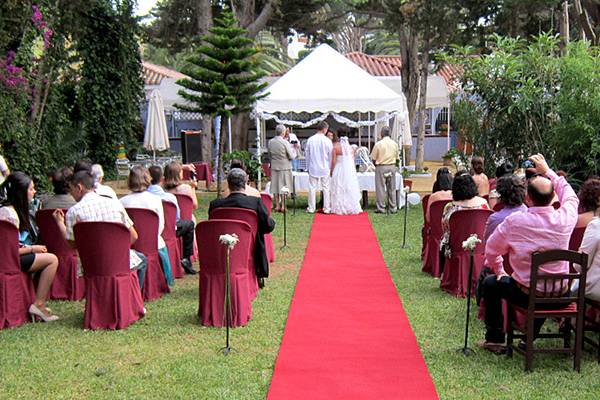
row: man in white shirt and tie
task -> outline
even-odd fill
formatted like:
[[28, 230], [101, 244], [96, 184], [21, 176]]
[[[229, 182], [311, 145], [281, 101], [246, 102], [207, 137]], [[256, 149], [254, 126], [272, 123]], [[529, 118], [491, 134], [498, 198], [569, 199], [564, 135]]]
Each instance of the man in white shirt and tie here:
[[323, 192], [323, 210], [326, 214], [330, 213], [330, 193], [329, 189], [332, 152], [332, 141], [325, 135], [328, 130], [329, 126], [324, 120], [317, 124], [317, 132], [308, 139], [305, 150], [305, 155], [309, 177], [309, 191], [307, 212], [314, 213], [316, 205], [316, 192], [320, 185]]

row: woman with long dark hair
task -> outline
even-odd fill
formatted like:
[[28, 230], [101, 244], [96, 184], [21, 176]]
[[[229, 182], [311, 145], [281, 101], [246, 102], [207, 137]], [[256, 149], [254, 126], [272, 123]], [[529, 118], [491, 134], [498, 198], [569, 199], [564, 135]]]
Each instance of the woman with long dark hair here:
[[39, 273], [39, 281], [36, 293], [35, 301], [28, 310], [33, 320], [40, 319], [45, 322], [55, 321], [59, 318], [52, 314], [46, 306], [48, 296], [58, 265], [58, 259], [54, 254], [48, 253], [46, 247], [34, 244], [30, 232], [32, 226], [29, 213], [29, 205], [33, 200], [35, 193], [33, 181], [26, 174], [17, 171], [9, 175], [3, 183], [0, 189], [5, 195], [5, 200], [0, 208], [0, 220], [5, 220], [14, 224], [19, 229], [19, 249], [21, 270], [26, 273]]

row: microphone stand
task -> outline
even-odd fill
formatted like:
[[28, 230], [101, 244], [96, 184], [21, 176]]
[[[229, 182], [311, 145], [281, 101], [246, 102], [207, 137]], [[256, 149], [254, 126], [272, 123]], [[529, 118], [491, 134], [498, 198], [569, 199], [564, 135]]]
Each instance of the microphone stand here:
[[466, 318], [465, 327], [464, 346], [458, 350], [466, 356], [470, 355], [474, 351], [468, 347], [469, 322], [470, 316], [471, 294], [472, 280], [474, 260], [474, 249], [470, 249], [470, 261], [468, 277], [467, 286], [467, 303]]

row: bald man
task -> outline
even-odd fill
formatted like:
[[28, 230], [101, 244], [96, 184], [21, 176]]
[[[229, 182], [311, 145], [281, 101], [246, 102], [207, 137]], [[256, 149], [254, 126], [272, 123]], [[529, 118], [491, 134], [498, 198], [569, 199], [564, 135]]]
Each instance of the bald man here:
[[[483, 344], [484, 348], [496, 353], [505, 351], [504, 341], [502, 299], [527, 309], [531, 264], [531, 256], [534, 252], [555, 249], [568, 249], [571, 234], [577, 222], [579, 201], [575, 193], [564, 177], [560, 177], [550, 169], [541, 153], [530, 157], [535, 165], [535, 174], [529, 180], [527, 191], [531, 207], [525, 211], [511, 214], [499, 225], [486, 242], [485, 254], [487, 265], [496, 273], [483, 280], [482, 292], [486, 307], [485, 321], [486, 325], [486, 340]], [[562, 262], [544, 264], [543, 269], [545, 273], [569, 273], [569, 264]], [[514, 272], [509, 276], [503, 267], [503, 257], [507, 253]], [[545, 319], [536, 319], [534, 326], [535, 336], [539, 332]], [[556, 211], [552, 206], [555, 191], [562, 205]], [[542, 280], [537, 289], [543, 292], [544, 284]]]

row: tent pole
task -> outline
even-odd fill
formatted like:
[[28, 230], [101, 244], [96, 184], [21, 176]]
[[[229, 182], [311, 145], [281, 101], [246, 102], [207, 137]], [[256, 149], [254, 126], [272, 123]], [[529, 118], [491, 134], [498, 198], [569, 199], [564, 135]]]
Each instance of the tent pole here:
[[256, 126], [256, 130], [257, 152], [257, 157], [258, 161], [261, 166], [258, 170], [257, 185], [258, 190], [260, 191], [261, 189], [261, 179], [262, 171], [261, 150], [261, 143], [260, 120], [258, 116], [255, 118]]
[[361, 133], [361, 124], [360, 126], [361, 118], [361, 114], [359, 111], [358, 116], [358, 120], [359, 124], [358, 129], [358, 146], [360, 147], [362, 146]]
[[[368, 127], [368, 146], [370, 152], [371, 150], [371, 128], [370, 124], [366, 127]], [[368, 112], [367, 119], [369, 123], [371, 121], [370, 116], [370, 112]]]
[[447, 126], [448, 124], [447, 133], [447, 150], [451, 149], [450, 148], [450, 126], [451, 118], [450, 114], [451, 110], [451, 105], [449, 101], [448, 105]]
[[232, 151], [232, 134], [231, 121], [231, 117], [228, 117], [228, 144], [229, 153], [233, 152]]

